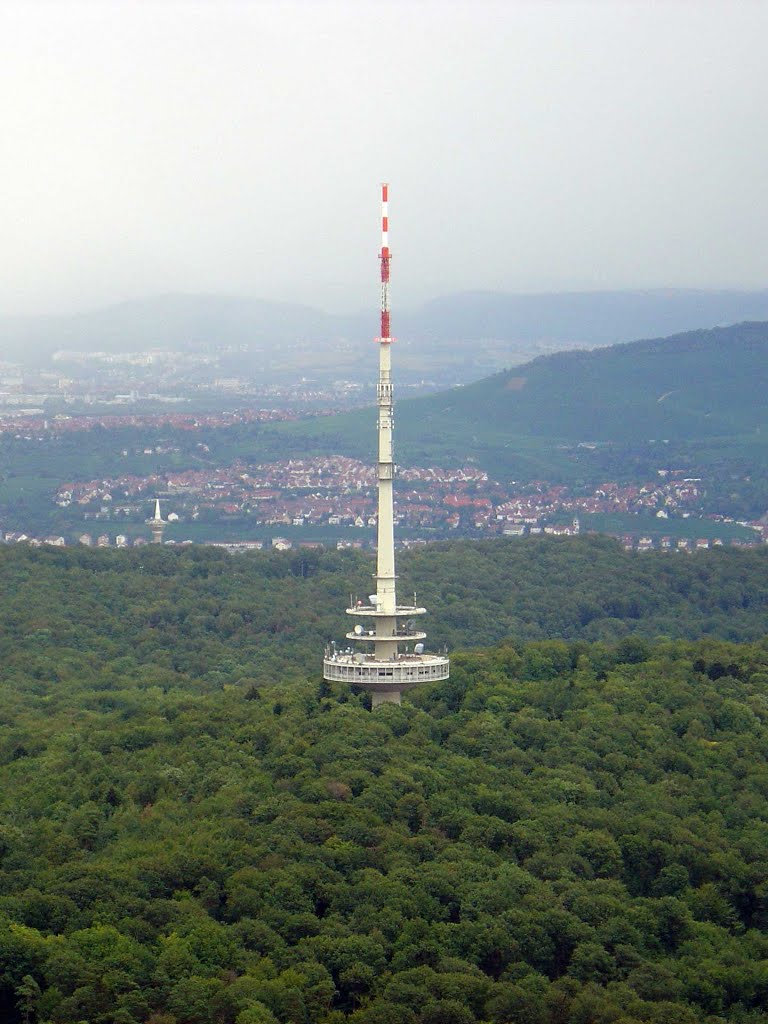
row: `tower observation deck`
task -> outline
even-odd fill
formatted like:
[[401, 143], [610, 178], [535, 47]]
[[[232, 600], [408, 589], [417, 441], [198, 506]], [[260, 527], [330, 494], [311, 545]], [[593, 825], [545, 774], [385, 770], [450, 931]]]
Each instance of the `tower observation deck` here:
[[412, 604], [398, 604], [396, 593], [393, 498], [394, 463], [393, 458], [393, 394], [391, 372], [391, 347], [389, 294], [390, 256], [388, 241], [388, 184], [382, 187], [381, 302], [381, 336], [376, 339], [379, 346], [379, 374], [377, 392], [378, 418], [378, 508], [376, 592], [365, 599], [352, 599], [346, 613], [358, 621], [346, 635], [347, 644], [338, 647], [332, 643], [325, 651], [323, 674], [325, 680], [343, 682], [370, 690], [374, 707], [384, 703], [400, 703], [401, 693], [420, 684], [449, 678], [449, 660], [445, 655], [425, 653], [423, 641], [427, 634], [417, 628], [416, 621], [427, 610], [417, 605], [415, 594]]

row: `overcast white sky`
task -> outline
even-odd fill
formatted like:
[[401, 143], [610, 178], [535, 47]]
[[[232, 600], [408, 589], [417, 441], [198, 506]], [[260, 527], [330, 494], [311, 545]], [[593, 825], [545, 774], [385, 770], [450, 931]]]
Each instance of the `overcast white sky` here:
[[210, 2], [0, 0], [0, 203], [4, 259], [0, 282], [0, 314], [69, 311], [167, 291], [227, 292], [313, 304], [332, 312], [352, 311], [376, 303], [380, 181], [389, 179], [394, 300], [406, 306], [457, 289], [498, 289], [517, 292], [632, 287], [763, 287], [768, 285], [768, 2], [627, 2], [391, 0]]

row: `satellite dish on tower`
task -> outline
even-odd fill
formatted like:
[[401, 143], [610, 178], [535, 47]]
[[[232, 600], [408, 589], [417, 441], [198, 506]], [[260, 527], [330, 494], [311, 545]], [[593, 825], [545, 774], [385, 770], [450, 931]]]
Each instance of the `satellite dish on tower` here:
[[418, 655], [424, 654], [424, 643], [417, 643], [414, 648], [414, 652]]
[[357, 624], [354, 628], [354, 633], [359, 636], [363, 633], [363, 627], [361, 624]]

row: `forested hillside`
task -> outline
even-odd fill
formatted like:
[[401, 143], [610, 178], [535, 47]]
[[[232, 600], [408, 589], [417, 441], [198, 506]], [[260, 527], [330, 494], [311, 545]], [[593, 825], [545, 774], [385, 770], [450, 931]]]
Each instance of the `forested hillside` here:
[[[765, 554], [720, 550], [690, 557], [628, 556], [608, 541], [578, 541], [439, 546], [404, 557], [402, 587], [415, 586], [435, 615], [430, 635], [452, 645], [452, 680], [411, 694], [404, 706], [367, 711], [363, 697], [319, 682], [322, 641], [342, 630], [348, 583], [367, 586], [372, 564], [358, 555], [314, 552], [236, 558], [202, 548], [132, 552], [0, 549], [0, 1021], [105, 1024], [533, 1024], [759, 1022], [768, 997], [768, 819], [768, 645], [765, 641]], [[677, 639], [707, 630], [750, 643]]]
[[[233, 558], [215, 547], [150, 546], [132, 551], [0, 547], [0, 635], [9, 646], [4, 668], [34, 659], [45, 666], [90, 652], [101, 667], [111, 659], [130, 658], [130, 664], [160, 665], [218, 685], [276, 681], [317, 671], [323, 643], [346, 631], [349, 597], [369, 594], [374, 556], [354, 551], [301, 549], [287, 553], [258, 552]], [[662, 553], [629, 554], [608, 537], [588, 536], [576, 538], [539, 538], [443, 543], [404, 551], [399, 560], [400, 594], [413, 592], [429, 610], [426, 626], [432, 645], [459, 648], [516, 640], [559, 638], [614, 641], [631, 634], [690, 638], [706, 635], [739, 641], [761, 639], [768, 620], [768, 549], [713, 549], [691, 556]]]
[[[502, 435], [578, 441], [646, 441], [650, 438], [682, 440], [749, 434], [765, 425], [766, 357], [768, 353], [768, 323], [747, 323], [587, 351], [560, 352], [451, 391], [398, 403], [398, 428], [408, 443], [422, 444], [445, 432], [447, 442], [462, 438], [495, 446]], [[308, 433], [359, 422], [364, 413], [355, 413], [339, 419], [309, 424]]]
[[[755, 517], [765, 511], [768, 419], [764, 398], [768, 384], [768, 324], [757, 321], [586, 351], [558, 352], [462, 387], [421, 398], [396, 402], [396, 449], [404, 464], [456, 464], [458, 460], [471, 460], [500, 480], [555, 480], [575, 484], [627, 478], [636, 482], [654, 478], [659, 467], [681, 467], [694, 476], [705, 476], [705, 486], [716, 498], [714, 509], [723, 513], [738, 508], [742, 496]], [[375, 419], [369, 409], [282, 426], [281, 432], [308, 445], [367, 457]]]
[[516, 369], [453, 391], [401, 405], [400, 424], [406, 431], [410, 427], [409, 409], [428, 427], [433, 420], [460, 421], [467, 436], [487, 428], [526, 435], [575, 440], [645, 440], [649, 438], [685, 439], [751, 433], [766, 424], [763, 396], [767, 379], [768, 323], [743, 323], [731, 327], [694, 331], [679, 335], [589, 351], [566, 352], [540, 358]]

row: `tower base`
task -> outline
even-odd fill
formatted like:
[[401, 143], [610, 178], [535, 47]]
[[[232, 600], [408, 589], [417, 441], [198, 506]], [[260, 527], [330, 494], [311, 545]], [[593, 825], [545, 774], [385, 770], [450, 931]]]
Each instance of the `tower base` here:
[[397, 705], [401, 704], [401, 690], [372, 690], [372, 708], [375, 708], [382, 704], [388, 703], [392, 703]]

